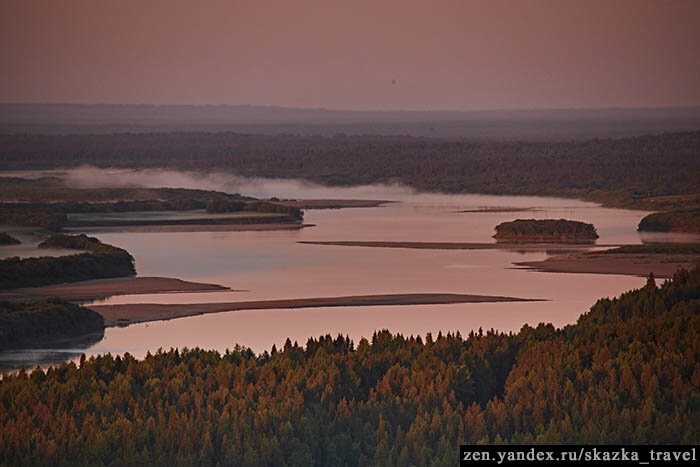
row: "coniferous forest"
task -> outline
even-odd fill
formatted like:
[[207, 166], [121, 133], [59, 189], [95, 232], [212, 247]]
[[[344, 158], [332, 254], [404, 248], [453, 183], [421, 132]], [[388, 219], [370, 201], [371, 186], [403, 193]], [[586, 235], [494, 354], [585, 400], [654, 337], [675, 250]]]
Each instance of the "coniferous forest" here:
[[102, 332], [104, 327], [104, 320], [101, 315], [89, 309], [56, 299], [48, 299], [43, 301], [33, 302], [0, 302], [0, 351], [8, 349], [14, 349], [26, 347], [45, 347], [56, 343], [56, 341], [82, 336], [89, 333]]
[[700, 268], [689, 272], [682, 270], [658, 288], [651, 277], [646, 286], [612, 299], [601, 299], [573, 325], [557, 330], [551, 325], [525, 326], [515, 335], [492, 331], [419, 337], [394, 335], [385, 330], [355, 344], [344, 336], [312, 338], [304, 345], [288, 342], [281, 348], [259, 354], [238, 346], [223, 354], [199, 349], [160, 351], [138, 360], [129, 355], [93, 357], [53, 368], [5, 376], [0, 383], [0, 465], [287, 465], [292, 466], [325, 465], [457, 465], [459, 443], [584, 443], [697, 444], [700, 440]]
[[12, 257], [0, 260], [0, 290], [24, 287], [32, 287], [67, 282], [71, 282], [101, 278], [110, 278], [127, 276], [135, 274], [134, 259], [126, 250], [110, 245], [101, 243], [98, 239], [81, 235], [72, 236], [61, 234], [56, 234], [39, 245], [40, 248], [59, 248], [85, 250], [85, 252], [56, 257], [50, 256], [22, 258]]
[[[324, 137], [285, 135], [256, 135], [228, 133], [164, 133], [85, 135], [0, 135], [0, 170], [37, 169], [91, 165], [99, 167], [162, 168], [202, 171], [222, 171], [248, 177], [299, 178], [327, 185], [349, 185], [400, 182], [420, 190], [449, 192], [580, 197], [612, 205], [626, 206], [632, 204], [655, 210], [662, 200], [640, 206], [640, 197], [697, 194], [700, 169], [700, 130], [614, 139], [594, 139], [579, 141], [474, 141], [370, 135]], [[663, 210], [687, 208], [689, 204], [672, 200], [663, 202]]]

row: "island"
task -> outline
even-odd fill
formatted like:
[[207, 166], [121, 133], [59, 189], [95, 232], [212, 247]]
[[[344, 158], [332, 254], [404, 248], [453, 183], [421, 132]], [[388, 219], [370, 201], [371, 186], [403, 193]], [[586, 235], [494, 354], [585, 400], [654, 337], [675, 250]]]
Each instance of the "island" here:
[[40, 243], [38, 248], [56, 248], [80, 250], [84, 252], [75, 254], [57, 257], [46, 256], [25, 258], [13, 257], [0, 260], [0, 290], [24, 287], [31, 287], [92, 279], [131, 276], [136, 274], [134, 266], [134, 259], [126, 250], [100, 242], [98, 239], [84, 235], [75, 235], [57, 234]]
[[43, 301], [33, 302], [12, 302], [6, 301], [0, 302], [0, 351], [4, 350], [31, 347], [41, 347], [62, 340], [79, 337], [91, 333], [103, 333], [104, 320], [100, 314], [89, 309], [57, 299], [48, 299]]
[[646, 216], [641, 220], [638, 226], [638, 231], [665, 232], [700, 233], [700, 207], [693, 209], [688, 209], [653, 213]]
[[4, 224], [32, 227], [42, 230], [57, 231], [75, 229], [87, 229], [107, 227], [116, 228], [139, 226], [165, 226], [187, 230], [212, 225], [216, 231], [223, 226], [259, 226], [263, 226], [267, 229], [274, 228], [302, 227], [303, 211], [296, 205], [258, 199], [246, 196], [215, 191], [179, 188], [146, 188], [142, 187], [100, 188], [74, 188], [63, 179], [55, 177], [42, 177], [38, 179], [26, 179], [15, 177], [0, 177], [0, 216]]
[[11, 245], [20, 244], [21, 242], [15, 238], [9, 235], [5, 232], [0, 232], [0, 246], [5, 245]]
[[594, 226], [587, 223], [562, 219], [545, 219], [541, 220], [531, 219], [518, 219], [514, 221], [501, 223], [495, 227], [496, 234], [492, 237], [498, 241], [536, 243], [591, 243], [599, 237]]

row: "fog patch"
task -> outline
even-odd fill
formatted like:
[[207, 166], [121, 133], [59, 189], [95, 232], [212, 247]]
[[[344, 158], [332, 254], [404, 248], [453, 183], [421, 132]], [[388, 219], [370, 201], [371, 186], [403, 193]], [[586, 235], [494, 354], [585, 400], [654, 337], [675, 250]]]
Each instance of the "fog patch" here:
[[298, 179], [249, 178], [221, 172], [211, 172], [207, 173], [164, 169], [103, 169], [87, 166], [77, 168], [62, 171], [62, 175], [69, 186], [80, 188], [125, 187], [168, 188], [184, 188], [220, 191], [233, 194], [237, 193], [258, 198], [268, 198], [273, 197], [293, 199], [383, 199], [389, 194], [402, 198], [413, 195], [415, 190], [401, 184], [383, 184], [348, 187], [329, 187]]
[[[12, 174], [24, 178], [37, 178], [43, 176], [56, 176], [64, 179], [68, 185], [76, 188], [129, 187], [162, 188], [182, 188], [212, 190], [264, 199], [275, 197], [282, 199], [342, 199], [398, 201], [411, 203], [413, 209], [430, 209], [448, 212], [461, 209], [511, 208], [517, 210], [526, 208], [541, 210], [569, 208], [597, 208], [598, 204], [576, 200], [548, 197], [468, 194], [450, 194], [434, 192], [420, 192], [400, 183], [386, 183], [341, 187], [330, 187], [303, 180], [255, 177], [244, 177], [229, 173], [188, 171], [157, 168], [137, 169], [103, 169], [92, 166], [83, 166], [78, 168], [41, 171], [27, 171]], [[541, 217], [548, 217], [548, 212], [542, 212]], [[471, 213], [463, 213], [466, 217]]]

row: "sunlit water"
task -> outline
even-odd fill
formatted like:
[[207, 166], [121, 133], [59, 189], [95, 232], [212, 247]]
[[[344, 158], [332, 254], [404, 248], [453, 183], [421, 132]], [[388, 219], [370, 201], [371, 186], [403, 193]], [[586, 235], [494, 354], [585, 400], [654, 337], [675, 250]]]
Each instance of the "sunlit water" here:
[[[223, 351], [239, 343], [259, 352], [284, 343], [288, 337], [303, 344], [311, 336], [345, 334], [356, 340], [383, 328], [409, 335], [454, 331], [466, 334], [479, 328], [516, 331], [524, 325], [550, 322], [558, 326], [572, 323], [600, 297], [613, 296], [644, 284], [644, 278], [615, 275], [566, 274], [534, 272], [514, 267], [513, 262], [546, 259], [547, 251], [524, 252], [499, 250], [427, 250], [309, 245], [296, 242], [345, 240], [368, 241], [492, 242], [493, 226], [517, 218], [563, 218], [594, 223], [600, 236], [597, 244], [634, 244], [642, 241], [635, 228], [645, 212], [601, 208], [593, 203], [553, 198], [465, 195], [414, 194], [404, 187], [382, 186], [331, 189], [290, 181], [256, 181], [246, 186], [239, 179], [236, 192], [259, 197], [377, 199], [398, 201], [381, 207], [305, 211], [305, 222], [316, 226], [294, 231], [152, 233], [116, 232], [95, 234], [103, 241], [126, 249], [136, 258], [137, 275], [171, 277], [230, 286], [234, 291], [207, 293], [114, 296], [100, 303], [199, 303], [393, 293], [458, 293], [544, 299], [540, 302], [364, 307], [341, 307], [286, 310], [257, 310], [220, 313], [106, 329], [104, 338], [83, 351], [88, 354], [128, 352], [138, 357], [161, 348], [199, 347]], [[458, 212], [491, 207], [534, 208], [523, 212]], [[207, 188], [212, 186], [193, 182], [189, 186]]]

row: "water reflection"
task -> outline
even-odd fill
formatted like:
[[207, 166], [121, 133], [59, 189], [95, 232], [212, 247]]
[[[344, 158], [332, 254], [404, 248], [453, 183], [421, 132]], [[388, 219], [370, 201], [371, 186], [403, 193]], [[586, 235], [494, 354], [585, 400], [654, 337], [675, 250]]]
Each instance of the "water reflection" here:
[[[262, 351], [283, 343], [287, 337], [304, 343], [309, 336], [343, 333], [356, 340], [382, 328], [407, 334], [458, 330], [464, 334], [480, 327], [516, 331], [525, 323], [551, 322], [558, 326], [573, 322], [600, 297], [612, 296], [645, 283], [638, 277], [555, 274], [539, 273], [511, 267], [525, 255], [532, 261], [544, 259], [549, 255], [588, 249], [563, 245], [531, 249], [493, 250], [429, 250], [333, 246], [296, 243], [302, 241], [495, 242], [491, 237], [496, 224], [524, 215], [501, 208], [507, 206], [539, 209], [536, 217], [573, 219], [595, 224], [600, 235], [599, 244], [639, 244], [636, 227], [644, 212], [607, 209], [585, 202], [549, 198], [466, 195], [417, 194], [391, 189], [377, 191], [376, 187], [367, 191], [317, 188], [313, 197], [336, 198], [390, 199], [400, 201], [377, 208], [306, 211], [305, 220], [317, 226], [299, 231], [258, 232], [136, 233], [100, 233], [103, 241], [124, 247], [135, 255], [139, 275], [169, 275], [189, 280], [216, 283], [240, 290], [199, 294], [128, 295], [111, 297], [101, 303], [199, 303], [393, 293], [464, 293], [549, 299], [549, 302], [395, 306], [243, 311], [215, 314], [108, 329], [103, 340], [91, 348], [90, 352], [129, 352], [137, 356], [162, 348], [196, 346], [224, 351], [237, 343]], [[278, 192], [281, 197], [302, 197], [296, 193]]]
[[[526, 255], [530, 261], [544, 260], [548, 256], [582, 249], [547, 245], [540, 249], [478, 250], [426, 250], [315, 245], [296, 243], [300, 241], [493, 242], [492, 236], [498, 223], [531, 216], [520, 209], [537, 210], [536, 218], [571, 219], [595, 224], [600, 237], [597, 244], [639, 244], [645, 237], [635, 230], [645, 212], [602, 208], [592, 203], [554, 198], [468, 195], [417, 194], [403, 187], [380, 186], [340, 189], [314, 186], [293, 181], [271, 181], [242, 185], [240, 180], [233, 180], [235, 191], [254, 196], [274, 195], [285, 198], [385, 199], [399, 201], [381, 207], [306, 211], [305, 221], [317, 226], [295, 231], [201, 232], [140, 233], [114, 232], [96, 234], [103, 241], [129, 250], [135, 258], [139, 276], [160, 276], [225, 285], [236, 291], [183, 294], [120, 295], [107, 298], [100, 303], [202, 303], [398, 293], [459, 293], [548, 299], [538, 303], [497, 303], [238, 311], [106, 329], [104, 338], [87, 349], [73, 347], [73, 357], [63, 353], [63, 358], [74, 358], [81, 353], [130, 353], [138, 357], [162, 348], [189, 346], [224, 351], [237, 343], [262, 351], [283, 343], [287, 336], [302, 343], [312, 336], [342, 333], [356, 340], [381, 328], [413, 335], [460, 330], [463, 335], [480, 327], [516, 331], [526, 323], [551, 322], [558, 326], [573, 322], [599, 298], [613, 296], [644, 284], [644, 278], [617, 275], [553, 274], [516, 269], [511, 265]], [[216, 187], [191, 185], [194, 189]], [[59, 362], [61, 354], [52, 354]]]
[[65, 361], [78, 359], [88, 349], [104, 339], [105, 333], [103, 329], [101, 331], [68, 339], [57, 340], [38, 347], [4, 351], [0, 351], [0, 373], [9, 372], [23, 367], [28, 370], [38, 367], [45, 368]]

